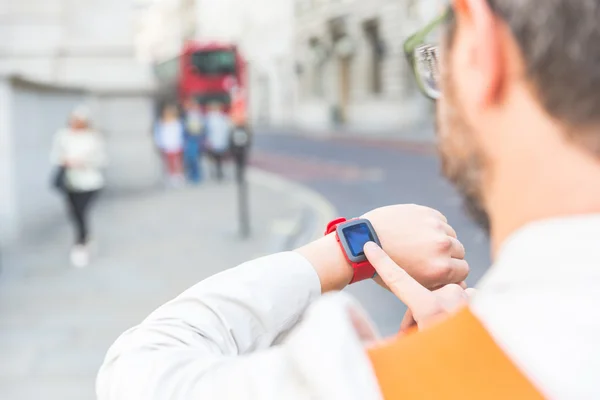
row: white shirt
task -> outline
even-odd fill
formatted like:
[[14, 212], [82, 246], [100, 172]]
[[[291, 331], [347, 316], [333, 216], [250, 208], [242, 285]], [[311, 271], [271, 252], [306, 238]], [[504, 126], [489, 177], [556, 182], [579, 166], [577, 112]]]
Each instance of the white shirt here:
[[198, 111], [189, 111], [186, 115], [185, 121], [186, 125], [186, 129], [189, 134], [197, 136], [202, 134], [203, 126], [203, 118], [202, 114]]
[[514, 234], [505, 242], [493, 267], [480, 283], [478, 292], [471, 308], [499, 344], [510, 357], [549, 398], [564, 399], [600, 399], [600, 215], [549, 220], [532, 224]]
[[205, 120], [207, 133], [207, 144], [210, 149], [217, 152], [224, 152], [228, 150], [232, 127], [231, 121], [227, 115], [221, 112], [213, 111], [207, 113]]
[[100, 189], [105, 185], [105, 181], [101, 169], [106, 165], [107, 159], [104, 142], [99, 134], [92, 130], [78, 131], [74, 131], [71, 129], [62, 129], [55, 136], [51, 156], [51, 162], [55, 165], [61, 165], [66, 161], [75, 162], [76, 166], [68, 168], [66, 172], [66, 182], [69, 190], [76, 191], [92, 191]]
[[[311, 399], [381, 400], [381, 394], [364, 349], [365, 344], [376, 339], [377, 335], [361, 309], [348, 295], [341, 293], [319, 297], [320, 287], [318, 276], [307, 261], [295, 253], [282, 253], [250, 262], [207, 279], [156, 311], [140, 325], [125, 333], [110, 349], [97, 380], [98, 400], [195, 400], [200, 399], [279, 400]], [[503, 248], [496, 265], [483, 281], [472, 305], [473, 310], [505, 351], [545, 395], [558, 399], [600, 399], [600, 239], [600, 215], [544, 222], [533, 225], [514, 235]]]
[[177, 153], [182, 151], [184, 140], [183, 124], [178, 120], [167, 122], [158, 122], [156, 128], [156, 141], [159, 148], [166, 153]]

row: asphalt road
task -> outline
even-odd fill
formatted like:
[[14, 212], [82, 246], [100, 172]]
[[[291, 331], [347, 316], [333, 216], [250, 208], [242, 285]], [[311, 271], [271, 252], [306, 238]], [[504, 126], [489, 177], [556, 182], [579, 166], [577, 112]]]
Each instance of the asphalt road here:
[[[426, 146], [363, 140], [352, 138], [319, 139], [290, 135], [260, 134], [256, 136], [252, 161], [254, 165], [300, 182], [319, 192], [336, 207], [341, 216], [349, 217], [358, 216], [373, 208], [398, 203], [413, 203], [425, 205], [439, 210], [444, 213], [467, 249], [467, 259], [471, 267], [471, 274], [468, 280], [469, 285], [475, 285], [490, 265], [489, 244], [487, 238], [463, 211], [461, 199], [448, 182], [440, 175], [439, 161], [434, 151]], [[371, 282], [363, 282], [346, 289], [359, 299], [383, 334], [388, 335], [397, 332], [405, 307], [392, 295]]]

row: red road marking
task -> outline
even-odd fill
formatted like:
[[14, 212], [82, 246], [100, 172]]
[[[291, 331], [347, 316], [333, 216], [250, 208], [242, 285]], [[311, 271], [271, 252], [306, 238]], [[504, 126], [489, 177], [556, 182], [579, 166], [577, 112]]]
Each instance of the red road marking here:
[[329, 162], [316, 159], [309, 159], [288, 155], [279, 154], [268, 152], [254, 151], [251, 157], [250, 164], [254, 166], [268, 171], [277, 173], [296, 180], [305, 181], [327, 179], [350, 181], [354, 181], [369, 180], [373, 174], [373, 170], [367, 170], [355, 167], [351, 165], [336, 164]]
[[[418, 154], [429, 155], [437, 155], [436, 143], [419, 142], [394, 138], [376, 137], [365, 137], [357, 134], [349, 133], [337, 133], [337, 132], [313, 134], [304, 133], [301, 131], [285, 132], [286, 136], [300, 137], [309, 140], [316, 141], [323, 140], [335, 143], [348, 144], [364, 147], [379, 148], [390, 150], [404, 151]], [[266, 133], [268, 135], [278, 136], [280, 134]]]
[[378, 148], [382, 148], [390, 150], [396, 150], [405, 151], [418, 154], [431, 155], [437, 154], [436, 145], [428, 143], [423, 143], [393, 139], [387, 139], [383, 138], [379, 139], [371, 139], [355, 137], [347, 137], [339, 135], [333, 135], [332, 141], [340, 143], [346, 143], [368, 147]]

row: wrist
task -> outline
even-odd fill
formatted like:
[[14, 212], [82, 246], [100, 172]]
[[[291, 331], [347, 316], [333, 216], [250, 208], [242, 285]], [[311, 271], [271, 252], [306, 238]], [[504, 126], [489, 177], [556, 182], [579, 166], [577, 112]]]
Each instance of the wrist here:
[[352, 267], [346, 259], [337, 241], [334, 232], [295, 251], [303, 256], [312, 265], [320, 279], [321, 285], [322, 293], [341, 290], [349, 284], [353, 277], [354, 272]]

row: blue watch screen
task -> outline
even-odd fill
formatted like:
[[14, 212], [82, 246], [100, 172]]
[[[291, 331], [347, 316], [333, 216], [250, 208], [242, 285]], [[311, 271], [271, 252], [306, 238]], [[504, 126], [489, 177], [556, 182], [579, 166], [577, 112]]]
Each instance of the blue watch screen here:
[[360, 224], [354, 225], [343, 229], [343, 234], [346, 239], [351, 252], [354, 257], [364, 256], [364, 245], [369, 242], [374, 240], [370, 230], [367, 224], [362, 223]]

